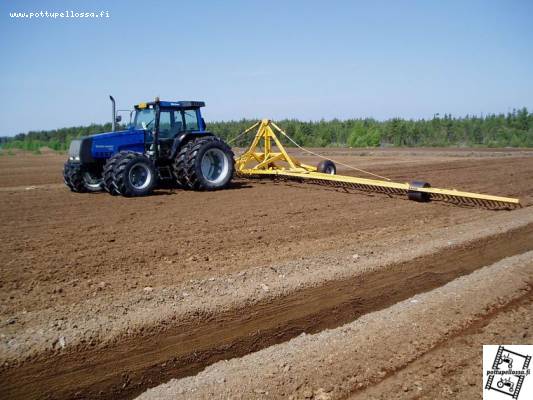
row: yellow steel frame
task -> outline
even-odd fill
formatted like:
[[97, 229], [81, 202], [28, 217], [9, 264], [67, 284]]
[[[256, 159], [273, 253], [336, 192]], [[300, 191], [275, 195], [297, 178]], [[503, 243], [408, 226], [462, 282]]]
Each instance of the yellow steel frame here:
[[[284, 178], [310, 181], [314, 183], [328, 184], [365, 190], [369, 190], [393, 194], [415, 192], [429, 193], [431, 197], [436, 199], [456, 201], [465, 200], [471, 204], [483, 206], [492, 205], [508, 207], [521, 205], [519, 199], [468, 192], [449, 189], [414, 187], [407, 183], [403, 183], [339, 175], [334, 175], [317, 172], [317, 168], [303, 163], [289, 155], [271, 127], [288, 137], [278, 126], [268, 119], [264, 119], [244, 131], [247, 132], [259, 125], [257, 132], [249, 148], [236, 159], [235, 166], [238, 175], [246, 177], [276, 176]], [[273, 151], [273, 146], [277, 147], [278, 151]]]
[[[269, 119], [264, 119], [260, 122], [258, 130], [248, 150], [236, 159], [236, 169], [238, 173], [247, 174], [251, 171], [255, 173], [259, 171], [267, 171], [267, 173], [276, 173], [273, 171], [282, 171], [287, 170], [292, 172], [301, 173], [316, 172], [318, 168], [301, 163], [298, 159], [289, 155], [281, 143], [272, 129], [271, 125], [277, 128]], [[278, 152], [272, 152], [272, 142], [277, 146]], [[258, 163], [251, 168], [245, 167], [251, 162]], [[286, 162], [287, 168], [279, 165], [278, 162]], [[256, 123], [252, 128], [258, 125]]]

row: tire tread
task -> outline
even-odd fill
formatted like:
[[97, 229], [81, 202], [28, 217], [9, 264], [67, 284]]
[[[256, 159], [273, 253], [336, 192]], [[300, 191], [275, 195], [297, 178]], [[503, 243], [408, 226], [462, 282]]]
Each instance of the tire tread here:
[[[206, 186], [202, 181], [201, 177], [198, 176], [197, 159], [199, 151], [206, 143], [215, 142], [221, 144], [224, 150], [230, 157], [232, 165], [230, 166], [231, 170], [231, 175], [233, 175], [234, 154], [230, 147], [220, 138], [216, 136], [208, 136], [194, 139], [188, 143], [180, 153], [183, 158], [179, 160], [179, 170], [178, 172], [189, 189], [200, 191], [205, 190], [215, 190], [223, 188], [214, 188]], [[232, 176], [230, 178], [231, 181]]]

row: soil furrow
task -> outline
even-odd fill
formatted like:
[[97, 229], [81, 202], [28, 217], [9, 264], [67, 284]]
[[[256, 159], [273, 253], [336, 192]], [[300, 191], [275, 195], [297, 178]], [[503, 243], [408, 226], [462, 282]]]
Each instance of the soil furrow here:
[[[359, 398], [367, 398], [362, 391], [383, 382], [433, 350], [435, 351], [472, 330], [481, 329], [502, 314], [513, 313], [515, 309], [527, 315], [522, 309], [531, 297], [531, 283], [533, 279], [533, 251], [505, 259], [448, 283], [431, 291], [416, 295], [385, 309], [368, 314], [341, 327], [311, 335], [300, 336], [290, 341], [235, 359], [214, 364], [195, 376], [171, 381], [143, 394], [142, 399], [203, 399], [214, 398], [255, 399], [269, 398], [316, 399], [341, 399], [354, 392], [364, 394]], [[523, 336], [530, 326], [531, 317], [524, 320], [510, 318], [516, 321], [515, 330]], [[384, 394], [383, 398], [404, 398], [396, 391], [377, 391]], [[450, 373], [449, 365], [453, 365], [454, 359], [446, 362], [442, 372]], [[441, 394], [422, 398], [451, 398]], [[479, 354], [482, 342], [476, 344], [474, 353]], [[405, 389], [415, 391], [417, 385], [413, 384]], [[482, 383], [473, 381], [479, 392]], [[512, 337], [503, 331], [503, 338]], [[457, 376], [463, 376], [460, 369]]]
[[401, 263], [351, 279], [332, 282], [295, 292], [286, 297], [217, 315], [207, 321], [199, 318], [188, 324], [176, 324], [160, 334], [127, 339], [105, 349], [86, 349], [76, 353], [54, 354], [4, 372], [1, 393], [5, 398], [41, 398], [46, 395], [52, 398], [84, 397], [115, 398], [130, 398], [148, 388], [172, 378], [190, 375], [219, 360], [241, 356], [292, 338], [303, 332], [312, 333], [342, 325], [370, 312], [388, 307], [415, 294], [430, 290], [501, 259], [533, 249], [533, 223], [518, 229], [471, 242], [466, 245], [453, 246], [427, 256]]
[[482, 346], [488, 344], [512, 343], [517, 344], [531, 344], [531, 334], [530, 329], [533, 325], [533, 291], [529, 290], [524, 296], [514, 300], [500, 309], [495, 309], [490, 313], [468, 327], [445, 339], [419, 358], [400, 368], [387, 374], [385, 378], [363, 390], [355, 391], [346, 399], [353, 400], [374, 399], [397, 400], [439, 398], [461, 398], [465, 399], [478, 398], [480, 394], [480, 386], [483, 382], [482, 369]]

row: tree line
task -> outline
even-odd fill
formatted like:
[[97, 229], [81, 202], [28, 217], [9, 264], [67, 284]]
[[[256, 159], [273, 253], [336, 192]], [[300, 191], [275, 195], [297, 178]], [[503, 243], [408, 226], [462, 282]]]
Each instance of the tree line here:
[[0, 147], [6, 149], [20, 149], [29, 151], [38, 152], [43, 147], [47, 147], [57, 151], [66, 151], [68, 148], [72, 139], [99, 133], [111, 131], [111, 123], [105, 124], [93, 124], [86, 126], [71, 127], [52, 130], [34, 131], [18, 134], [13, 137], [0, 137]]
[[[436, 115], [431, 119], [408, 120], [397, 118], [381, 121], [372, 118], [320, 121], [302, 121], [290, 119], [275, 122], [300, 145], [308, 147], [376, 147], [380, 146], [433, 147], [459, 146], [466, 147], [533, 147], [533, 115], [525, 107], [505, 114], [491, 114], [484, 116], [476, 116], [454, 117], [450, 114]], [[43, 131], [33, 131], [19, 134], [14, 137], [0, 137], [0, 146], [8, 150], [13, 148], [36, 151], [45, 146], [58, 151], [65, 151], [73, 138], [111, 131], [111, 123], [101, 125], [95, 124], [87, 126], [74, 127]], [[208, 122], [208, 130], [229, 141], [235, 146], [245, 146], [250, 143], [252, 132], [235, 140], [239, 133], [255, 123], [255, 120], [242, 119], [237, 121]], [[283, 142], [289, 146], [293, 145], [282, 137]]]

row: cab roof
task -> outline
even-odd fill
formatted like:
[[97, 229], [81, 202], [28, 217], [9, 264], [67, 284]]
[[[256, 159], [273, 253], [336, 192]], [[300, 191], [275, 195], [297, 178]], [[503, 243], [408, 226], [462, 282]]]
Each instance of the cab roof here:
[[[160, 101], [159, 103], [161, 107], [172, 108], [197, 108], [205, 106], [205, 102], [199, 101]], [[144, 103], [140, 103], [134, 106], [137, 109], [141, 109], [153, 107], [155, 104], [155, 102], [148, 102]]]

